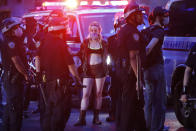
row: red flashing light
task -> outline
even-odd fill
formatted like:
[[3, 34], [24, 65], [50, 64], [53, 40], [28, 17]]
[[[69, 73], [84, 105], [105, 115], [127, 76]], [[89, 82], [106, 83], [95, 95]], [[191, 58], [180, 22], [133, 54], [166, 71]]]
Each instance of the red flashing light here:
[[[88, 2], [89, 1], [81, 1], [79, 4], [77, 0], [65, 0], [65, 2], [45, 2], [41, 5], [44, 7], [51, 7], [49, 6], [53, 7], [57, 6], [66, 7], [72, 9], [77, 8], [80, 4], [80, 6], [84, 6], [88, 5], [90, 6]], [[105, 6], [109, 5], [116, 6], [124, 6], [128, 4], [128, 1], [127, 0], [115, 1], [106, 1], [106, 2], [102, 4], [103, 3], [99, 0], [95, 0], [97, 1], [92, 1], [92, 4], [90, 5], [95, 6]]]

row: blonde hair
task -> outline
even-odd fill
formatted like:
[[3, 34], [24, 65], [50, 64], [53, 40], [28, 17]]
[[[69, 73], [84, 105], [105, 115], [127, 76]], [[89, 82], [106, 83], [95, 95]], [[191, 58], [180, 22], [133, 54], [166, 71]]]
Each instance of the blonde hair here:
[[[92, 22], [89, 26], [89, 33], [90, 33], [90, 29], [94, 26], [98, 28], [99, 32], [99, 41], [100, 43], [102, 39], [101, 30], [102, 32], [102, 28], [101, 25], [97, 22], [96, 21]], [[91, 34], [89, 34], [87, 38], [91, 40], [90, 35]]]

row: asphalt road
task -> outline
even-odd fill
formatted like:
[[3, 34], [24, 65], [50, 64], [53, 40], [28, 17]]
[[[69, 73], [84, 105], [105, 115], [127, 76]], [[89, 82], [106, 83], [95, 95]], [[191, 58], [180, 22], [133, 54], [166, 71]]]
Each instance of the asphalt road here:
[[[77, 121], [79, 113], [79, 110], [77, 109], [72, 109], [72, 112], [69, 120], [65, 129], [65, 131], [115, 131], [115, 124], [106, 122], [105, 120], [108, 115], [107, 113], [102, 112], [100, 116], [100, 120], [103, 122], [102, 125], [98, 126], [92, 124], [92, 121], [93, 115], [92, 111], [88, 111], [87, 116], [87, 126], [83, 127], [74, 127], [73, 124]], [[41, 131], [40, 129], [39, 118], [39, 114], [31, 114], [31, 111], [36, 108], [35, 103], [31, 103], [31, 107], [30, 107], [28, 115], [30, 117], [23, 120], [23, 124], [22, 131]], [[186, 129], [178, 122], [172, 109], [168, 109], [166, 115], [166, 120], [165, 125], [170, 127], [169, 131], [196, 131], [196, 129]]]

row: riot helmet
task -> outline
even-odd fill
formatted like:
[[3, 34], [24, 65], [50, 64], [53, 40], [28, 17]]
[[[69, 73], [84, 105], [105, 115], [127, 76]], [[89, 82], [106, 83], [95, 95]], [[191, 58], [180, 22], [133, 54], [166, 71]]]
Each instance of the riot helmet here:
[[7, 32], [13, 28], [14, 27], [21, 24], [22, 23], [22, 19], [17, 17], [9, 17], [11, 18], [7, 18], [2, 21], [1, 26], [1, 31], [3, 34]]

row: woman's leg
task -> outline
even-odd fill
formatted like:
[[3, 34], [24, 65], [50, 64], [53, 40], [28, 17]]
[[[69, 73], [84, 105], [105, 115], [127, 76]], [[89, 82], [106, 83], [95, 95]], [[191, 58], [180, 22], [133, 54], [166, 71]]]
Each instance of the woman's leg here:
[[87, 86], [85, 87], [87, 88], [83, 88], [83, 94], [81, 103], [81, 107], [79, 119], [77, 122], [77, 123], [74, 124], [74, 126], [82, 126], [86, 125], [86, 121], [85, 118], [86, 114], [86, 110], [88, 109], [89, 102], [89, 98], [91, 93], [94, 79], [90, 78], [84, 78], [83, 81], [83, 85]]
[[99, 119], [99, 110], [101, 109], [102, 103], [102, 93], [104, 85], [105, 79], [105, 77], [101, 78], [97, 78], [95, 79], [96, 83], [96, 89], [95, 87], [96, 97], [95, 108], [94, 113], [93, 124], [99, 125], [102, 124], [100, 120]]
[[87, 87], [85, 88], [83, 88], [83, 94], [81, 104], [81, 110], [87, 110], [89, 103], [89, 98], [92, 91], [92, 88], [94, 79], [92, 78], [84, 78], [83, 81], [83, 85]]
[[102, 93], [105, 81], [106, 77], [102, 77], [104, 78], [97, 78], [95, 79], [96, 85], [96, 89], [95, 87], [96, 91], [95, 89], [96, 94], [96, 98], [95, 101], [96, 99], [95, 108], [96, 110], [100, 110], [102, 105]]

